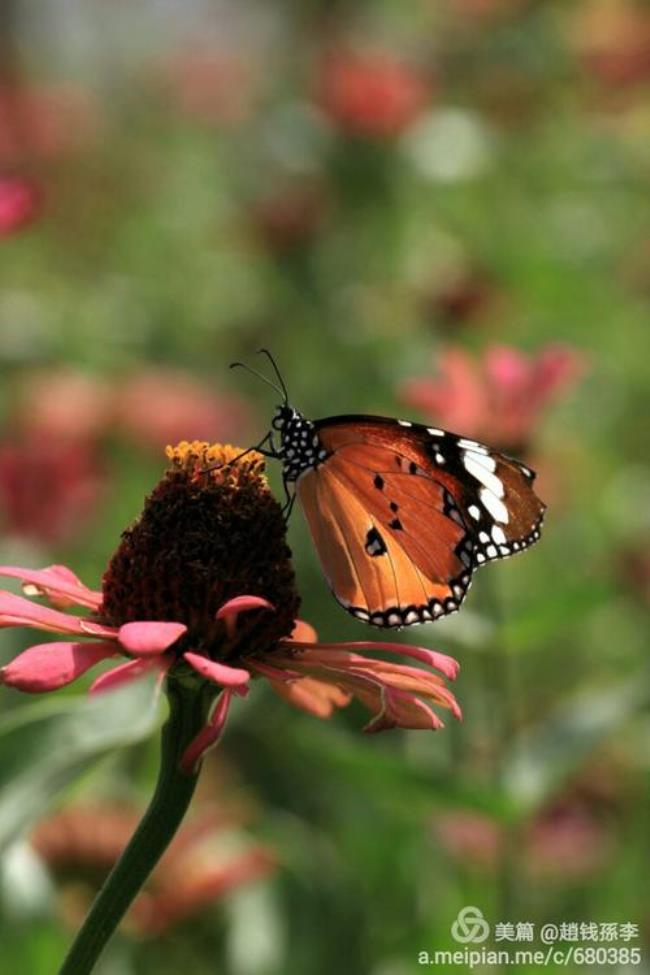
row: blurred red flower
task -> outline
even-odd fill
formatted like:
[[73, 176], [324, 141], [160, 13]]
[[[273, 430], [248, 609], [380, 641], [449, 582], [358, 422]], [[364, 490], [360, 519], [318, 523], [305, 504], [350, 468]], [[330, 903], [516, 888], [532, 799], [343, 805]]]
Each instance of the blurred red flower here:
[[650, 76], [650, 12], [645, 4], [626, 0], [594, 0], [590, 3], [579, 5], [572, 22], [570, 40], [586, 70], [604, 84], [622, 88], [646, 81]]
[[245, 402], [234, 394], [217, 394], [199, 383], [193, 376], [180, 370], [152, 367], [133, 374], [122, 382], [115, 404], [115, 420], [119, 428], [143, 446], [158, 450], [163, 446], [183, 440], [219, 439], [225, 441], [246, 440], [251, 423], [250, 411]]
[[[132, 906], [124, 922], [139, 936], [158, 936], [195, 916], [232, 890], [266, 876], [275, 866], [275, 858], [269, 850], [257, 844], [242, 844], [240, 835], [229, 829], [217, 810], [205, 810], [183, 825]], [[31, 844], [61, 883], [61, 909], [70, 927], [76, 928], [82, 920], [95, 893], [133, 834], [140, 817], [138, 809], [114, 805], [90, 806], [76, 805], [54, 814], [41, 822], [32, 834]], [[237, 847], [226, 853], [222, 840], [229, 835], [238, 837]]]
[[347, 134], [388, 139], [397, 136], [422, 112], [431, 96], [431, 86], [415, 68], [397, 59], [391, 52], [355, 52], [335, 51], [325, 57], [317, 84], [317, 98], [325, 114]]
[[21, 164], [26, 160], [46, 160], [57, 158], [87, 145], [96, 132], [100, 118], [99, 107], [89, 91], [70, 83], [37, 87], [33, 86], [26, 87], [0, 83], [0, 162], [9, 165]]
[[6, 532], [49, 544], [64, 541], [80, 533], [96, 509], [103, 492], [104, 480], [102, 469], [95, 451], [87, 442], [47, 440], [35, 434], [0, 442], [0, 527]]
[[0, 176], [0, 238], [10, 236], [21, 230], [25, 226], [35, 221], [41, 211], [41, 194], [35, 183], [23, 177], [17, 176]]
[[110, 419], [110, 399], [107, 387], [93, 377], [70, 369], [28, 372], [22, 376], [14, 407], [6, 423], [4, 436], [0, 441], [0, 526], [6, 532], [49, 544], [67, 541], [82, 532], [97, 508], [105, 489], [105, 477], [100, 452], [100, 438], [106, 432]]
[[634, 543], [624, 545], [617, 551], [613, 567], [616, 579], [623, 583], [628, 591], [637, 599], [646, 606], [650, 606], [650, 538], [646, 535]]
[[491, 345], [479, 362], [460, 346], [446, 346], [437, 358], [439, 377], [435, 379], [414, 379], [403, 384], [399, 392], [402, 401], [426, 414], [428, 420], [453, 431], [461, 431], [518, 455], [528, 449], [544, 409], [563, 392], [575, 384], [585, 368], [584, 355], [568, 346], [556, 344], [548, 346], [535, 356], [528, 356], [513, 347]]
[[422, 312], [435, 328], [452, 334], [462, 327], [482, 324], [484, 320], [494, 315], [497, 309], [506, 303], [495, 281], [487, 271], [466, 261], [461, 261], [455, 266], [445, 269], [420, 288]]
[[315, 238], [323, 224], [327, 207], [322, 187], [311, 184], [286, 187], [264, 197], [253, 204], [250, 213], [252, 223], [258, 237], [272, 253], [285, 253], [299, 250], [306, 246]]

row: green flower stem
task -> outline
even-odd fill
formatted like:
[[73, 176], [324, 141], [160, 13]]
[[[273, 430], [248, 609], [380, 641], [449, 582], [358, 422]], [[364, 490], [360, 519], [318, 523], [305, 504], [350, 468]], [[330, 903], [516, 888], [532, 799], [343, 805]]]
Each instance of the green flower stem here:
[[169, 844], [181, 823], [193, 796], [199, 773], [186, 774], [179, 769], [179, 762], [185, 749], [205, 723], [209, 703], [205, 691], [199, 687], [188, 687], [177, 681], [169, 681], [167, 692], [170, 710], [168, 719], [162, 729], [161, 762], [157, 786], [151, 802], [136, 831], [99, 892], [60, 970], [59, 975], [88, 975], [117, 926]]

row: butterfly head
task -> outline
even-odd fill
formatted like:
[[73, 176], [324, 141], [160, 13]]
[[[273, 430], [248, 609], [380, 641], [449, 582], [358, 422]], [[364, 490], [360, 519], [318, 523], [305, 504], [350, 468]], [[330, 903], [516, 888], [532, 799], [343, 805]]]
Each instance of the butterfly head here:
[[290, 405], [286, 404], [276, 408], [271, 424], [273, 430], [279, 433], [280, 447], [277, 451], [277, 457], [283, 461], [285, 482], [294, 481], [304, 472], [317, 466], [327, 457], [316, 431], [314, 423]]
[[277, 406], [271, 422], [272, 429], [281, 432], [292, 424], [292, 421], [301, 420], [301, 414], [287, 403]]

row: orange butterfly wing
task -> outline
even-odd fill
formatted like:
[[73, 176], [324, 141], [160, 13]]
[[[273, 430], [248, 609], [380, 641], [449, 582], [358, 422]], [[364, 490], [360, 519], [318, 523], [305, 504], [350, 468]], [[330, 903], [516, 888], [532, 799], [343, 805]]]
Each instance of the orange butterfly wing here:
[[297, 491], [326, 576], [338, 601], [356, 617], [381, 626], [399, 626], [433, 619], [458, 609], [471, 582], [471, 571], [482, 562], [512, 554], [536, 540], [545, 508], [530, 488], [534, 475], [522, 465], [480, 444], [432, 429], [375, 417], [341, 417], [317, 422], [318, 438], [328, 455], [324, 461], [302, 473], [297, 481]]

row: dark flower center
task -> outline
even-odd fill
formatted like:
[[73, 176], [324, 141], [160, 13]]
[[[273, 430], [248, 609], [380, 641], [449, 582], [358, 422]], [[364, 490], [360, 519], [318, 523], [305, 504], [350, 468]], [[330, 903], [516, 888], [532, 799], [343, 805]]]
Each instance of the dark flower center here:
[[[205, 651], [214, 659], [227, 659], [270, 649], [279, 639], [290, 634], [300, 604], [286, 540], [286, 527], [281, 508], [269, 490], [264, 471], [264, 459], [254, 451], [237, 460], [242, 450], [197, 441], [166, 449], [172, 465], [146, 501], [140, 517], [125, 532], [103, 578], [103, 602], [98, 616], [113, 627], [135, 620], [178, 621], [187, 625], [188, 631], [178, 648]], [[216, 613], [227, 600], [240, 595], [259, 595], [272, 603], [277, 611], [257, 610], [240, 615], [236, 639], [228, 640], [224, 622], [216, 621]]]

